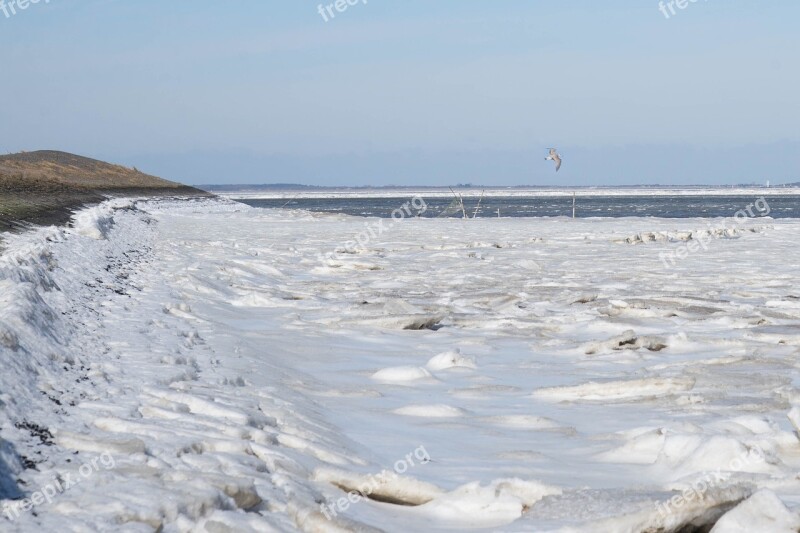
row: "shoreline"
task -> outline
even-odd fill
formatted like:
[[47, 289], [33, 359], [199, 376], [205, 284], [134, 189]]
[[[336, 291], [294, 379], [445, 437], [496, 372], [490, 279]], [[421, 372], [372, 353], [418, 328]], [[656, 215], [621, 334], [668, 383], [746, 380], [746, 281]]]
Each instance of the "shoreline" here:
[[154, 197], [173, 196], [206, 197], [215, 195], [196, 188], [145, 174], [135, 168], [130, 168], [59, 151], [44, 150], [0, 156], [0, 232], [24, 229], [32, 225], [46, 226], [67, 224], [77, 210], [99, 204], [107, 199], [117, 197]]
[[209, 198], [215, 195], [187, 186], [166, 189], [162, 188], [137, 188], [110, 190], [66, 190], [62, 192], [18, 192], [0, 191], [0, 233], [21, 231], [31, 226], [62, 226], [68, 224], [75, 213], [83, 209], [97, 205], [111, 198], [166, 197]]
[[[773, 188], [755, 187], [717, 188], [713, 187], [691, 188], [601, 188], [587, 187], [539, 188], [535, 187], [525, 188], [471, 188], [452, 188], [456, 193], [465, 197], [533, 197], [572, 197], [574, 193], [579, 197], [629, 197], [678, 196], [694, 197], [701, 196], [800, 196], [800, 187]], [[320, 190], [282, 189], [267, 191], [252, 190], [230, 191], [210, 189], [213, 194], [234, 200], [245, 199], [334, 199], [357, 198], [361, 199], [382, 198], [399, 198], [417, 195], [429, 198], [453, 197], [453, 193], [448, 187], [405, 187], [374, 189], [352, 189], [343, 187]]]

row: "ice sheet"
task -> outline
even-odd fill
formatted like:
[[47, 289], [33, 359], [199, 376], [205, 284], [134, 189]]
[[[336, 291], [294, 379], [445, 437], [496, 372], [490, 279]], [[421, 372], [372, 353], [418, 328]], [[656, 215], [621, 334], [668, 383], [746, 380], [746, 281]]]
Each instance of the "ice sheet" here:
[[[800, 220], [748, 220], [737, 239], [715, 239], [666, 265], [662, 256], [693, 239], [628, 239], [632, 235], [686, 235], [708, 226], [708, 220], [408, 219], [367, 240], [357, 253], [330, 253], [365, 232], [370, 220], [293, 211], [259, 210], [224, 201], [154, 201], [104, 205], [79, 214], [72, 229], [46, 228], [11, 238], [0, 260], [0, 489], [4, 499], [0, 530], [261, 531], [461, 531], [467, 529], [514, 531], [675, 531], [690, 523], [696, 525], [757, 523], [775, 515], [781, 524], [795, 524], [800, 496], [800, 445], [796, 431], [800, 301], [795, 269], [800, 253]], [[8, 499], [23, 495], [31, 498], [70, 478], [81, 481], [24, 511]], [[771, 502], [761, 515], [746, 498]], [[358, 486], [381, 475], [374, 488]]]

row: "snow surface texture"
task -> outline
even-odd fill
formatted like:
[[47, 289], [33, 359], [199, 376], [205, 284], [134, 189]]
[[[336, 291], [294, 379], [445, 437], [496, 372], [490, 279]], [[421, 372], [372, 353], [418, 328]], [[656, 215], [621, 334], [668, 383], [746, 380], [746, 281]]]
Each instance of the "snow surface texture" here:
[[[658, 255], [684, 243], [667, 239], [642, 246], [619, 244], [632, 234], [677, 234], [707, 227], [707, 220], [412, 219], [399, 222], [351, 254], [328, 255], [377, 221], [296, 211], [262, 211], [225, 201], [114, 201], [79, 213], [69, 229], [45, 228], [9, 238], [0, 265], [0, 531], [588, 531], [797, 531], [800, 399], [797, 388], [800, 304], [794, 269], [800, 258], [800, 221], [749, 220], [738, 239], [715, 239], [667, 267]], [[19, 509], [22, 496], [34, 500], [30, 509]]]

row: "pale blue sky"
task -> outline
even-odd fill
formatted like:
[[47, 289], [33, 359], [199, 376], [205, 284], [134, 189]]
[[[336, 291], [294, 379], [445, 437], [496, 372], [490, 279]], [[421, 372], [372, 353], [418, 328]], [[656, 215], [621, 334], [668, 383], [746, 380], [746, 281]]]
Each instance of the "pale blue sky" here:
[[[460, 183], [553, 185], [659, 183], [800, 182], [800, 31], [800, 3], [793, 1], [700, 0], [667, 20], [652, 0], [484, 0], [375, 0], [356, 4], [326, 23], [317, 11], [318, 1], [292, 0], [187, 1], [109, 0], [44, 0], [7, 18], [0, 10], [0, 77], [3, 99], [0, 109], [0, 152], [54, 148], [130, 164], [163, 176], [192, 183], [262, 183], [442, 185]], [[543, 159], [549, 146], [559, 146], [566, 161], [558, 176]]]

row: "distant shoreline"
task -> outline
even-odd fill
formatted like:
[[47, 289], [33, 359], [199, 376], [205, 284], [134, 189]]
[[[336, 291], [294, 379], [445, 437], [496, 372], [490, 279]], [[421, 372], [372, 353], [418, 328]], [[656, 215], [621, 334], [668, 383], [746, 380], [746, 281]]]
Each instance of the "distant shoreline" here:
[[[761, 196], [800, 196], [800, 186], [767, 188], [763, 187], [724, 187], [587, 187], [562, 188], [546, 187], [493, 187], [481, 188], [471, 187], [453, 188], [456, 193], [465, 197], [546, 197], [570, 197], [574, 194], [580, 197], [599, 196], [615, 197], [624, 196], [736, 196], [756, 197]], [[242, 190], [234, 191], [214, 190], [214, 194], [231, 199], [324, 199], [347, 198], [399, 198], [417, 195], [430, 198], [452, 197], [453, 193], [448, 187], [397, 187], [393, 188], [349, 188], [301, 189]]]

